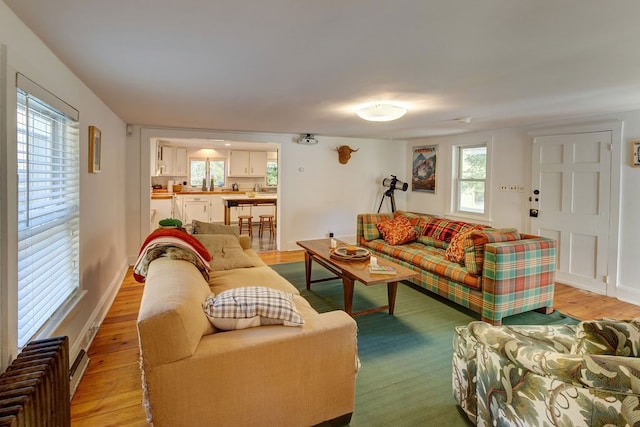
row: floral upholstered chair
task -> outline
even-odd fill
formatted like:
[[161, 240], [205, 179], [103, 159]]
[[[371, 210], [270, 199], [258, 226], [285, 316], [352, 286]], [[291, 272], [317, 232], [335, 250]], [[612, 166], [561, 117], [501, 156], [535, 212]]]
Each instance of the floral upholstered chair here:
[[575, 426], [640, 426], [640, 319], [621, 321], [603, 319], [581, 322], [575, 325], [527, 326], [492, 326], [483, 322], [473, 322], [464, 327], [457, 327], [455, 332], [452, 379], [455, 399], [470, 420], [478, 425]]

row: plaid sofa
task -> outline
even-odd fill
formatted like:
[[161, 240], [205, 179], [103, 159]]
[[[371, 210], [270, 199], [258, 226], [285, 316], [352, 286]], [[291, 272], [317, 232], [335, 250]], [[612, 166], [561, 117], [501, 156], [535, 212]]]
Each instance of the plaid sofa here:
[[537, 426], [640, 426], [640, 390], [638, 386], [640, 375], [640, 319], [628, 320], [600, 319], [569, 325], [530, 326], [526, 325], [494, 327], [483, 322], [473, 322], [466, 326], [456, 327], [453, 341], [452, 382], [455, 400], [472, 422], [479, 426], [500, 425]]
[[[500, 325], [504, 317], [536, 309], [547, 313], [552, 313], [555, 274], [556, 240], [518, 233], [514, 229], [498, 230], [467, 223], [407, 212], [379, 214], [364, 213], [357, 216], [357, 244], [370, 250], [373, 254], [399, 263], [421, 274], [413, 283], [480, 314], [481, 319], [494, 325]], [[382, 221], [390, 221], [399, 216], [408, 220], [416, 230], [417, 238], [407, 243], [392, 245], [386, 242], [377, 225]], [[456, 234], [465, 232], [465, 240], [458, 242], [464, 255], [462, 261], [454, 262], [447, 258], [449, 246], [454, 243]]]

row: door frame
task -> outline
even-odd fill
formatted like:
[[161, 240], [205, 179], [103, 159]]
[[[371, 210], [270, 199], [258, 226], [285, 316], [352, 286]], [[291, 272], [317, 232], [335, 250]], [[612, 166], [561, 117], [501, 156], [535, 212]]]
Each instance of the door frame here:
[[[618, 262], [621, 202], [620, 193], [621, 189], [622, 149], [622, 135], [624, 122], [617, 120], [605, 120], [585, 123], [576, 123], [536, 128], [527, 132], [531, 138], [530, 149], [532, 154], [534, 139], [538, 137], [560, 135], [609, 131], [611, 135], [610, 195], [610, 214], [608, 231], [609, 235], [608, 250], [609, 257], [607, 263], [606, 296], [617, 297], [618, 289], [618, 280], [619, 262]], [[527, 228], [531, 233], [531, 220], [527, 216]], [[532, 188], [533, 182], [530, 182], [530, 188]]]

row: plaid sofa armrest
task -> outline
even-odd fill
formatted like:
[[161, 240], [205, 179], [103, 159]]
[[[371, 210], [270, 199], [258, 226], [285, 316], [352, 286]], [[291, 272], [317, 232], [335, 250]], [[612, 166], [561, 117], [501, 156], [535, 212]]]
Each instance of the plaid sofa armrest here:
[[483, 295], [483, 320], [487, 319], [491, 323], [499, 326], [503, 317], [523, 312], [546, 307], [548, 312], [552, 311], [556, 264], [556, 252], [557, 242], [552, 239], [541, 237], [508, 242], [492, 243], [485, 245], [485, 254], [482, 283]]
[[392, 219], [395, 215], [392, 213], [384, 213], [380, 214], [376, 213], [362, 213], [357, 215], [357, 225], [356, 244], [362, 245], [364, 241], [374, 240], [371, 238], [379, 238], [380, 236], [379, 232], [376, 226], [377, 223], [384, 219]]

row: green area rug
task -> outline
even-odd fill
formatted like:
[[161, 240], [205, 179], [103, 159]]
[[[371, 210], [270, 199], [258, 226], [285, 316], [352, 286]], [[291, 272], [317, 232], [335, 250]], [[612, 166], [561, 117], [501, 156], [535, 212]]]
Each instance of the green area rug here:
[[[479, 319], [479, 315], [413, 285], [401, 284], [398, 288], [394, 317], [384, 312], [372, 313], [355, 318], [358, 325], [358, 351], [362, 365], [356, 381], [356, 406], [350, 426], [469, 426], [465, 416], [458, 411], [452, 392], [451, 379], [451, 368], [453, 328]], [[343, 292], [341, 279], [313, 284], [311, 290], [307, 291], [305, 285], [304, 263], [298, 262], [271, 266], [280, 274], [296, 286], [315, 309], [320, 312], [343, 309]], [[383, 285], [367, 286], [356, 283], [353, 307], [354, 311], [387, 304], [387, 287]], [[556, 311], [549, 316], [534, 311], [505, 318], [503, 324], [551, 324], [576, 323], [575, 319], [562, 315]], [[331, 273], [314, 263], [312, 278], [331, 277]]]

